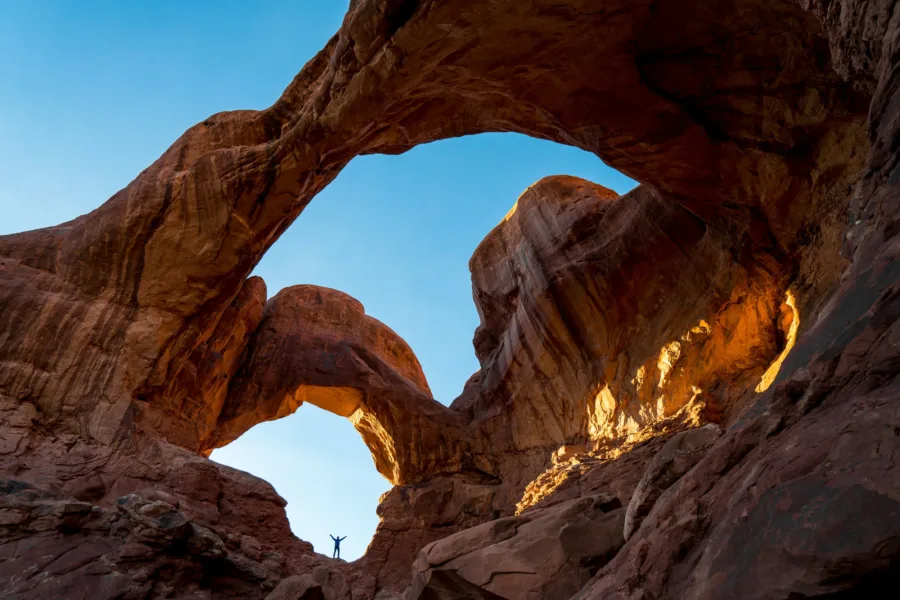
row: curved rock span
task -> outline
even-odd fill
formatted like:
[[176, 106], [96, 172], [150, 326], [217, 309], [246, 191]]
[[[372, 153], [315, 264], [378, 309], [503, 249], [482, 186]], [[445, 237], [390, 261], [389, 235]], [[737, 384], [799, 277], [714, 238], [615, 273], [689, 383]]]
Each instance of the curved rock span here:
[[[889, 0], [543, 1], [354, 0], [340, 30], [268, 110], [220, 113], [193, 127], [132, 183], [88, 215], [51, 228], [0, 237], [0, 585], [8, 597], [163, 598], [748, 598], [879, 597], [900, 586], [900, 473], [892, 460], [900, 444], [900, 152], [900, 22]], [[287, 288], [268, 300], [264, 282], [249, 274], [265, 251], [352, 157], [368, 152], [396, 153], [436, 139], [488, 131], [515, 131], [584, 148], [642, 183], [623, 197], [583, 179], [553, 175], [530, 187], [471, 257], [473, 295], [482, 320], [473, 342], [481, 367], [449, 408], [434, 402], [413, 350], [345, 293], [308, 285]], [[349, 565], [319, 555], [289, 532], [283, 501], [267, 483], [204, 458], [257, 423], [291, 414], [305, 401], [350, 419], [370, 448], [377, 469], [395, 485], [379, 507], [381, 523], [365, 557]]]
[[465, 445], [462, 424], [454, 414], [434, 400], [417, 359], [405, 342], [383, 324], [365, 314], [362, 304], [345, 294], [327, 288], [305, 285], [283, 289], [267, 303], [258, 327], [251, 336], [241, 362], [231, 381], [214, 428], [202, 446], [211, 449], [228, 443], [259, 422], [285, 417], [306, 402], [350, 419], [371, 449], [378, 471], [394, 484], [407, 483], [444, 471], [457, 472], [471, 452]]

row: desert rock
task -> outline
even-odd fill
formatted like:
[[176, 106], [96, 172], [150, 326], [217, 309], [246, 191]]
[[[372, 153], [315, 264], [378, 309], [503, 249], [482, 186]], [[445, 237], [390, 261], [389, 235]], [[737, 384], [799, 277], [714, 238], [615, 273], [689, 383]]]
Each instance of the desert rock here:
[[432, 570], [449, 571], [476, 586], [504, 598], [538, 599], [555, 600], [569, 598], [602, 566], [615, 554], [624, 542], [621, 529], [624, 519], [624, 509], [615, 497], [601, 495], [584, 497], [547, 508], [536, 509], [519, 516], [500, 519], [463, 531], [426, 546], [417, 559], [414, 568], [416, 575], [406, 597], [410, 600], [427, 597], [433, 575]]
[[411, 483], [427, 475], [458, 471], [471, 450], [467, 449], [460, 421], [454, 413], [433, 400], [420, 365], [407, 344], [388, 327], [365, 314], [362, 304], [344, 293], [307, 284], [284, 289], [267, 302], [259, 324], [248, 343], [240, 368], [230, 385], [215, 428], [204, 446], [211, 449], [228, 443], [257, 423], [291, 415], [304, 401], [350, 419], [372, 451], [377, 469], [394, 484]]
[[650, 462], [628, 505], [624, 523], [624, 537], [626, 541], [638, 527], [643, 519], [652, 509], [654, 504], [663, 493], [698, 462], [721, 434], [721, 430], [715, 424], [710, 424], [681, 432], [672, 437], [659, 451]]
[[[0, 588], [18, 597], [264, 598], [273, 593], [352, 593], [354, 598], [396, 598], [411, 585], [415, 558], [453, 547], [443, 559], [416, 563], [422, 594], [491, 596], [490, 563], [473, 562], [504, 523], [523, 523], [523, 533], [498, 542], [515, 552], [544, 543], [560, 549], [566, 541], [537, 525], [603, 496], [645, 518], [624, 541], [625, 508], [615, 510], [619, 539], [596, 567], [572, 566], [581, 546], [554, 556], [561, 572], [500, 576], [506, 593], [545, 593], [585, 599], [875, 597], [897, 587], [900, 475], [896, 467], [900, 355], [900, 117], [899, 24], [890, 0], [543, 1], [479, 3], [363, 0], [352, 2], [341, 29], [267, 110], [219, 113], [192, 127], [130, 184], [89, 214], [58, 226], [0, 237], [0, 518]], [[264, 282], [249, 276], [263, 253], [353, 157], [368, 153], [397, 153], [434, 140], [487, 131], [514, 131], [587, 149], [642, 184], [621, 198], [594, 183], [563, 176], [546, 177], [527, 190], [472, 257], [473, 295], [483, 320], [473, 340], [481, 366], [450, 409], [433, 402], [411, 349], [346, 294], [313, 286], [292, 287], [267, 300]], [[350, 565], [332, 562], [290, 533], [282, 500], [267, 483], [202, 456], [263, 420], [285, 416], [307, 401], [349, 417], [368, 443], [379, 471], [396, 484], [380, 508], [382, 521], [365, 558]], [[684, 464], [655, 457], [678, 432], [713, 422], [723, 434]], [[673, 446], [710, 429], [683, 434]]]

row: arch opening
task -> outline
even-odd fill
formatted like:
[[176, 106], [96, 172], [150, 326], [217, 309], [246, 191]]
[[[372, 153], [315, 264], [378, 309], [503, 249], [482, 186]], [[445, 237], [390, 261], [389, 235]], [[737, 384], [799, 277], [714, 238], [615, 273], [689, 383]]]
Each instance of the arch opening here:
[[[849, 188], [863, 163], [865, 86], [844, 80], [834, 69], [823, 25], [795, 2], [723, 2], [692, 11], [682, 2], [610, 4], [590, 15], [562, 9], [530, 13], [515, 2], [492, 2], [463, 16], [485, 27], [461, 27], [437, 45], [420, 39], [460, 17], [451, 5], [427, 3], [389, 15], [356, 2], [343, 28], [269, 110], [218, 114], [189, 130], [162, 158], [96, 212], [59, 227], [0, 239], [4, 271], [40, 282], [30, 294], [9, 293], [5, 306], [12, 315], [37, 315], [4, 341], [12, 359], [3, 363], [4, 392], [38, 406], [43, 421], [109, 449], [138, 437], [203, 452], [237, 437], [256, 422], [297, 409], [299, 389], [341, 412], [347, 408], [315, 390], [350, 387], [363, 395], [353, 414], [375, 419], [368, 429], [379, 470], [402, 488], [394, 508], [421, 508], [428, 534], [495, 518], [513, 505], [524, 484], [545, 466], [547, 447], [584, 438], [588, 411], [580, 393], [606, 383], [593, 415], [623, 408], [609, 382], [649, 384], [660, 414], [657, 389], [689, 381], [681, 369], [735, 331], [742, 334], [747, 320], [728, 318], [744, 311], [770, 335], [728, 364], [754, 385], [799, 331], [778, 336], [779, 304], [786, 289], [798, 289], [796, 306], [803, 315], [836, 284], [845, 264], [838, 259]], [[250, 272], [268, 247], [357, 154], [402, 152], [437, 138], [497, 130], [522, 132], [588, 149], [646, 183], [627, 197], [655, 208], [644, 230], [621, 199], [601, 205], [599, 225], [556, 212], [552, 221], [568, 223], [562, 249], [581, 249], [584, 241], [607, 242], [605, 254], [587, 262], [603, 276], [557, 278], [567, 265], [539, 264], [528, 272], [513, 260], [483, 261], [502, 275], [478, 287], [482, 324], [474, 342], [483, 367], [448, 413], [390, 356], [370, 352], [365, 325], [329, 337], [330, 322], [289, 318], [268, 328], [265, 319], [335, 303], [358, 323], [368, 323], [351, 301], [321, 302], [315, 290], [284, 294], [272, 313]], [[458, 493], [469, 513], [435, 515], [422, 508]], [[714, 379], [713, 385], [683, 387], [693, 397], [715, 393], [729, 399], [731, 380]], [[585, 319], [573, 297], [585, 299], [616, 318]], [[505, 243], [528, 228], [521, 205], [504, 223], [517, 224]], [[662, 299], [696, 310], [668, 321]], [[653, 294], [630, 285], [629, 273], [654, 283]], [[669, 251], [655, 255], [646, 234], [659, 234]], [[48, 358], [32, 340], [60, 342]], [[701, 286], [707, 273], [718, 273], [725, 284]], [[72, 364], [94, 364], [97, 373], [84, 377]], [[577, 185], [564, 185], [556, 198], [572, 199]], [[316, 323], [314, 329], [295, 332], [296, 323]], [[522, 462], [516, 451], [538, 449]], [[669, 217], [684, 227], [658, 226]], [[64, 335], [58, 323], [76, 323]], [[655, 269], [670, 260], [679, 268]], [[686, 341], [702, 350], [685, 353]]]
[[[430, 360], [427, 390], [440, 380], [441, 390], [433, 395], [445, 406], [460, 394], [468, 377], [479, 368], [472, 347], [472, 335], [480, 320], [471, 298], [472, 281], [467, 264], [478, 243], [510, 211], [520, 193], [548, 172], [571, 172], [626, 192], [636, 184], [581, 150], [514, 134], [485, 134], [430, 144], [398, 156], [366, 156], [354, 160], [269, 251], [254, 273], [290, 293], [295, 281], [310, 281], [347, 291], [399, 333], [417, 352], [404, 360]], [[346, 347], [351, 326], [311, 339], [309, 329], [288, 330], [287, 322], [297, 326], [301, 313], [285, 309], [285, 328], [263, 315], [257, 329], [263, 337], [268, 330], [283, 337], [307, 338], [303, 347], [279, 345], [246, 370], [257, 374], [255, 384], [239, 371], [230, 387], [247, 389], [240, 395], [255, 399], [272, 394], [281, 400], [261, 412], [258, 406], [244, 414], [252, 420], [276, 419], [298, 413], [279, 422], [278, 431], [304, 430], [306, 420], [316, 409], [298, 410], [307, 402], [336, 415], [316, 422], [346, 438], [347, 428], [336, 416], [348, 418], [357, 429], [356, 436], [367, 443], [372, 456], [350, 469], [370, 475], [372, 461], [385, 480], [397, 483], [410, 481], [411, 471], [397, 467], [397, 443], [404, 455], [418, 443], [403, 437], [395, 442], [390, 430], [411, 427], [409, 408], [384, 426], [365, 405], [367, 394], [340, 378], [312, 379], [291, 389], [290, 374], [308, 366], [321, 371], [356, 362], [349, 354], [343, 360], [339, 346]], [[234, 438], [210, 455], [212, 459], [262, 476], [284, 494], [295, 534], [303, 540], [318, 535], [301, 529], [306, 521], [291, 514], [295, 491], [290, 471], [279, 473], [241, 457], [241, 449], [247, 444], [249, 457], [261, 457], [260, 449], [270, 442], [232, 409], [238, 429], [215, 440], [215, 446]], [[373, 516], [382, 491], [354, 493], [353, 484], [342, 475], [334, 482], [322, 482], [331, 495], [351, 500], [356, 510]], [[284, 442], [300, 461], [331, 462], [328, 454], [296, 438]], [[265, 386], [258, 369], [271, 366], [291, 352], [306, 364], [275, 369], [277, 380], [286, 386]], [[388, 224], [378, 218], [377, 204], [389, 197], [395, 210], [408, 216], [393, 217]], [[322, 309], [318, 317], [302, 317], [320, 324], [346, 314], [346, 309]], [[420, 426], [429, 437], [446, 417], [435, 411]], [[459, 460], [430, 456], [426, 470], [433, 475], [436, 463], [445, 462], [449, 472]], [[276, 342], [251, 339], [249, 351]], [[368, 521], [363, 536], [370, 537], [375, 528]], [[419, 248], [416, 259], [410, 260], [409, 248]], [[407, 371], [406, 380], [417, 380], [421, 376]], [[318, 343], [321, 353], [311, 354], [308, 349]], [[460, 428], [456, 422], [445, 424], [444, 430]], [[377, 409], [382, 420], [388, 402]], [[349, 295], [340, 301], [356, 306]], [[343, 296], [328, 289], [325, 296]], [[271, 440], [274, 449], [280, 447], [277, 439]], [[329, 211], [340, 201], [344, 206]], [[321, 538], [315, 548], [322, 552]], [[230, 413], [226, 402], [222, 414]], [[371, 359], [361, 359], [371, 368]]]
[[341, 558], [348, 561], [356, 560], [364, 554], [379, 524], [379, 518], [375, 509], [380, 499], [391, 487], [391, 483], [373, 468], [371, 453], [359, 434], [347, 419], [314, 406], [301, 406], [294, 414], [286, 418], [257, 424], [234, 442], [211, 452], [212, 460], [253, 474], [269, 482], [287, 502], [285, 510], [291, 530], [296, 537], [312, 544], [315, 552], [332, 557], [332, 541], [329, 536], [348, 536], [341, 544]]

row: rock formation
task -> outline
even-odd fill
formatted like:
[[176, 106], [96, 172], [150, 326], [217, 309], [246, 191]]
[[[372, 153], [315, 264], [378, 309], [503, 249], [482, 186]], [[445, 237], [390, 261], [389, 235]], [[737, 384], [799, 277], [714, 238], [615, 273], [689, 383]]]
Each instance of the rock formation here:
[[575, 178], [554, 177], [539, 181], [521, 196], [513, 212], [480, 244], [471, 261], [475, 301], [483, 318], [474, 340], [481, 363], [480, 387], [460, 402], [473, 420], [488, 421], [494, 449], [503, 444], [517, 451], [587, 439], [613, 439], [637, 433], [646, 426], [671, 416], [692, 402], [705, 402], [714, 419], [740, 410], [744, 393], [753, 391], [786, 342], [780, 316], [787, 285], [781, 265], [770, 255], [759, 255], [746, 267], [731, 261], [732, 243], [670, 198], [643, 186], [620, 198], [608, 190]]
[[649, 463], [646, 470], [631, 497], [624, 520], [624, 536], [626, 540], [638, 529], [645, 516], [652, 510], [661, 495], [696, 464], [722, 433], [716, 425], [709, 424], [704, 426], [683, 431], [670, 438]]
[[[728, 598], [877, 597], [900, 584], [900, 473], [892, 460], [900, 444], [900, 117], [900, 22], [889, 0], [533, 1], [354, 0], [340, 30], [269, 109], [217, 114], [192, 128], [135, 180], [92, 213], [55, 227], [0, 238], [0, 590], [15, 598], [439, 598], [443, 597]], [[409, 346], [343, 293], [312, 286], [290, 287], [267, 301], [264, 282], [248, 276], [264, 252], [354, 155], [401, 152], [427, 141], [486, 131], [515, 131], [584, 148], [643, 184], [622, 197], [582, 179], [549, 176], [528, 189], [472, 257], [473, 293], [482, 321], [473, 341], [481, 367], [450, 408], [435, 403]], [[307, 401], [350, 418], [372, 451], [377, 469], [395, 484], [380, 506], [381, 523], [365, 558], [347, 566], [323, 557], [290, 533], [280, 497], [266, 483], [203, 457], [261, 421], [285, 416]], [[552, 548], [553, 560], [504, 576], [505, 560], [532, 565], [536, 548]], [[604, 532], [585, 540], [577, 536], [597, 525]]]
[[295, 286], [281, 291], [267, 303], [258, 327], [250, 338], [242, 363], [231, 381], [216, 424], [204, 446], [211, 449], [228, 443], [259, 422], [286, 417], [305, 401], [351, 420], [371, 449], [377, 469], [392, 483], [411, 483], [426, 475], [459, 471], [472, 451], [466, 448], [461, 424], [455, 414], [433, 400], [419, 362], [404, 341], [391, 330], [366, 314], [361, 303], [338, 291], [312, 286]]
[[624, 509], [615, 496], [597, 495], [572, 500], [547, 508], [533, 510], [523, 515], [495, 520], [460, 532], [424, 547], [413, 567], [416, 573], [407, 597], [416, 599], [426, 587], [434, 587], [431, 581], [436, 571], [452, 572], [456, 579], [460, 578], [500, 597], [510, 598], [555, 600], [569, 598], [581, 588], [597, 570], [612, 558], [623, 544]]

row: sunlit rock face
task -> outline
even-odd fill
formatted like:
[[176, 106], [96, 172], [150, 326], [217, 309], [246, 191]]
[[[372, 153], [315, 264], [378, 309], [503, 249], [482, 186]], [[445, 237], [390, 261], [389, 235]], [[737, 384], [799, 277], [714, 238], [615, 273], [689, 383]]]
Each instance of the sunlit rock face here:
[[577, 178], [556, 176], [540, 180], [524, 192], [508, 215], [481, 243], [470, 260], [474, 298], [482, 320], [473, 340], [482, 368], [451, 407], [465, 418], [489, 452], [492, 468], [505, 482], [506, 506], [521, 510], [545, 498], [558, 484], [550, 456], [563, 445], [607, 456], [652, 437], [709, 421], [730, 424], [767, 378], [772, 376], [800, 321], [785, 301], [791, 266], [764, 251], [735, 260], [736, 246], [744, 242], [703, 221], [673, 199], [643, 185], [622, 197], [602, 187]]
[[[58, 226], [0, 238], [0, 478], [0, 587], [22, 598], [48, 598], [72, 589], [88, 598], [256, 598], [297, 592], [385, 599], [457, 593], [496, 598], [482, 576], [471, 569], [497, 518], [520, 518], [592, 496], [613, 497], [641, 517], [613, 557], [580, 557], [569, 578], [507, 581], [512, 590], [565, 589], [579, 599], [872, 597], [897, 586], [900, 484], [896, 467], [900, 355], [900, 211], [898, 22], [889, 0], [545, 1], [449, 2], [360, 0], [353, 3], [341, 29], [268, 110], [219, 113], [193, 127], [134, 181], [90, 214]], [[267, 302], [263, 283], [248, 276], [264, 252], [353, 156], [400, 152], [431, 140], [486, 131], [514, 131], [581, 147], [643, 184], [621, 198], [587, 181], [551, 177], [532, 187], [472, 258], [474, 292], [483, 320], [474, 342], [482, 366], [450, 410], [435, 404], [406, 345], [340, 293], [295, 287]], [[280, 498], [266, 483], [209, 461], [201, 455], [260, 421], [286, 415], [306, 400], [350, 418], [363, 435], [381, 472], [398, 484], [383, 500], [381, 525], [364, 560], [339, 566], [291, 535]], [[724, 430], [705, 451], [691, 452], [691, 466], [659, 469], [668, 437], [711, 420]], [[425, 546], [457, 533], [472, 544], [452, 570], [417, 555]], [[427, 584], [411, 588], [413, 563]]]
[[478, 400], [464, 407], [473, 420], [504, 423], [499, 432], [492, 431], [492, 442], [498, 444], [498, 433], [515, 449], [626, 436], [673, 415], [690, 402], [706, 402], [710, 413], [723, 413], [755, 386], [786, 344], [779, 318], [787, 281], [786, 267], [765, 253], [746, 258], [746, 265], [734, 262], [733, 241], [670, 198], [643, 186], [621, 198], [600, 186], [570, 177], [552, 177], [537, 182], [522, 195], [510, 215], [481, 243], [470, 262], [475, 298], [483, 322], [475, 333], [475, 347], [482, 365]]

